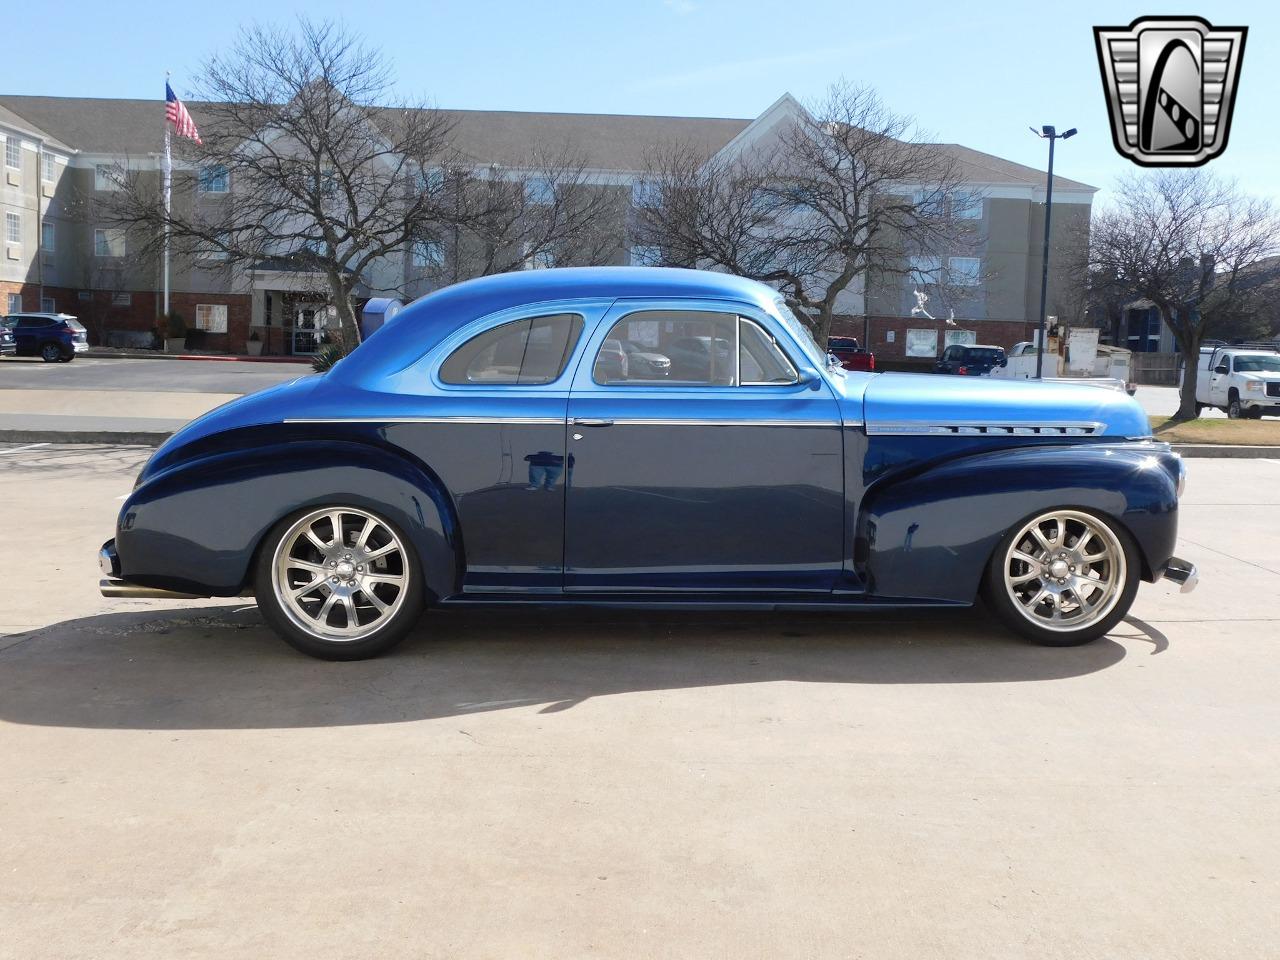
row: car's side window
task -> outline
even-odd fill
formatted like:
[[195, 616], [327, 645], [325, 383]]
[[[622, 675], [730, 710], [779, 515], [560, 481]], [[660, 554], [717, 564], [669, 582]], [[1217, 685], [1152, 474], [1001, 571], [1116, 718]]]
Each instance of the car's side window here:
[[795, 384], [799, 378], [795, 368], [772, 336], [755, 322], [745, 318], [739, 318], [739, 382], [744, 385], [759, 384]]
[[754, 321], [731, 314], [702, 311], [653, 311], [633, 312], [615, 323], [605, 336], [593, 366], [593, 380], [600, 385], [693, 386], [724, 386], [797, 383], [797, 370], [768, 332]]
[[443, 383], [457, 385], [546, 384], [558, 379], [564, 371], [583, 326], [583, 318], [576, 314], [556, 314], [512, 321], [484, 331], [456, 348], [440, 367], [440, 378]]

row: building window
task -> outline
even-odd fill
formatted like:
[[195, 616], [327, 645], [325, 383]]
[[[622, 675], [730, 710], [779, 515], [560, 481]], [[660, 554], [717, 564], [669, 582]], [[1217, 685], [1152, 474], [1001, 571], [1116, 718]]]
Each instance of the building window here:
[[911, 195], [911, 201], [917, 216], [923, 219], [938, 218], [943, 217], [945, 206], [945, 196], [939, 187], [924, 189], [915, 189]]
[[132, 306], [131, 293], [125, 292], [115, 292], [112, 296], [112, 306]]
[[909, 261], [909, 281], [912, 286], [919, 287], [939, 283], [942, 264], [940, 257], [930, 256], [910, 256]]
[[13, 244], [17, 244], [21, 243], [21, 215], [11, 212], [6, 212], [5, 217], [5, 236], [6, 242]]
[[82, 302], [90, 302], [92, 299], [92, 292], [82, 290], [77, 293], [77, 299]]
[[7, 296], [7, 314], [14, 314], [22, 312], [22, 302], [20, 293], [9, 293]]
[[905, 340], [905, 356], [910, 357], [922, 357], [933, 358], [937, 356], [938, 331], [934, 329], [907, 329]]
[[650, 208], [657, 207], [661, 202], [662, 196], [661, 183], [651, 180], [639, 179], [632, 182], [631, 201], [633, 207], [640, 208]]
[[21, 142], [17, 137], [13, 136], [6, 137], [5, 148], [5, 166], [16, 169], [21, 169]]
[[441, 192], [445, 185], [445, 173], [443, 169], [435, 168], [419, 171], [419, 187], [424, 194], [435, 195]]
[[983, 200], [980, 195], [971, 194], [960, 194], [952, 198], [952, 207], [953, 217], [957, 219], [981, 219], [983, 215]]
[[950, 257], [948, 263], [948, 270], [951, 283], [961, 286], [978, 286], [981, 269], [981, 262], [979, 258], [969, 257]]
[[555, 267], [555, 254], [553, 250], [547, 249], [542, 249], [529, 253], [530, 247], [526, 243], [523, 269], [547, 269]]
[[52, 252], [56, 250], [56, 228], [54, 223], [50, 221], [43, 221], [41, 227], [41, 249], [47, 252]]
[[220, 164], [216, 164], [201, 167], [199, 173], [198, 189], [200, 193], [217, 194], [224, 194], [229, 192], [229, 175], [226, 167]]
[[227, 237], [226, 231], [219, 231], [214, 234], [214, 239], [198, 242], [197, 251], [197, 259], [211, 261], [224, 261], [228, 259], [228, 253], [225, 246]]
[[116, 191], [120, 189], [123, 173], [115, 164], [95, 164], [95, 191]]
[[442, 242], [431, 240], [421, 240], [413, 243], [411, 247], [411, 262], [414, 267], [425, 268], [435, 268], [441, 266], [444, 261], [444, 248]]
[[663, 261], [661, 248], [653, 245], [633, 245], [630, 249], [630, 264], [636, 266], [660, 266]]
[[528, 180], [525, 185], [526, 202], [531, 205], [546, 206], [552, 205], [555, 200], [555, 184], [547, 177], [533, 177]]
[[196, 328], [203, 331], [214, 333], [227, 333], [227, 313], [228, 309], [226, 305], [212, 304], [197, 304], [195, 314]]
[[46, 152], [42, 154], [42, 181], [49, 183], [55, 182], [56, 177], [56, 159], [54, 155]]
[[123, 257], [125, 253], [125, 231], [121, 228], [99, 228], [94, 230], [94, 256], [99, 257]]
[[46, 313], [57, 313], [55, 299], [50, 297], [45, 297], [41, 299], [41, 312]]

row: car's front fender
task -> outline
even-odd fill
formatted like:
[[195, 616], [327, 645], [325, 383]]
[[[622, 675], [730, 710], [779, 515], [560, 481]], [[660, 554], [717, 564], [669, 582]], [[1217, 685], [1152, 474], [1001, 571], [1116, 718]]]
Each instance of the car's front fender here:
[[966, 602], [974, 600], [994, 547], [1010, 527], [1041, 511], [1075, 506], [1114, 518], [1133, 536], [1141, 556], [1143, 579], [1158, 579], [1172, 555], [1176, 538], [1178, 458], [1161, 444], [1135, 443], [1044, 447], [994, 451], [948, 461], [907, 477], [887, 477], [870, 488], [859, 512], [857, 557], [870, 592], [877, 597], [933, 599]]
[[427, 589], [438, 596], [457, 592], [462, 570], [462, 544], [452, 503], [428, 470], [407, 458], [376, 446], [347, 441], [293, 441], [224, 451], [182, 462], [147, 479], [126, 501], [117, 523], [116, 544], [122, 578], [134, 583], [209, 596], [235, 596], [250, 582], [252, 560], [263, 537], [279, 520], [299, 510], [335, 503], [364, 507], [392, 521], [410, 538], [423, 567]]

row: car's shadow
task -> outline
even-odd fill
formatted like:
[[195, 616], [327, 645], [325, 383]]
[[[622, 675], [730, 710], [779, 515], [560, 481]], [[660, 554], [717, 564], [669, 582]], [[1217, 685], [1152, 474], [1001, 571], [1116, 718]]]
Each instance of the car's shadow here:
[[461, 715], [510, 707], [534, 707], [543, 714], [566, 710], [590, 698], [634, 692], [775, 681], [854, 684], [942, 684], [1056, 680], [1089, 674], [1117, 664], [1135, 640], [1150, 642], [1157, 653], [1168, 644], [1163, 636], [1130, 618], [1113, 636], [1075, 648], [1043, 648], [1021, 642], [990, 621], [981, 610], [922, 614], [658, 613], [575, 610], [430, 612], [406, 643], [380, 660], [329, 664], [294, 653], [263, 625], [255, 606], [242, 604], [181, 610], [107, 614], [60, 623], [0, 642], [0, 720], [25, 724], [104, 728], [168, 729], [313, 727], [396, 722]]

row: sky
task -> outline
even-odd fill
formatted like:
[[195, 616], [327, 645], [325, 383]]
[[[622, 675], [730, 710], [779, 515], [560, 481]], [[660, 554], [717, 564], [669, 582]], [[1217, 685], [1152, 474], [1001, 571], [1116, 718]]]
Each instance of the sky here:
[[96, 0], [56, 0], [51, 4], [11, 4], [5, 15], [6, 43], [0, 93], [161, 99], [166, 68], [180, 97], [188, 93], [204, 58], [229, 46], [242, 26], [256, 21], [287, 23], [302, 12], [315, 19], [340, 19], [386, 53], [394, 67], [402, 102], [424, 100], [446, 108], [754, 118], [786, 91], [810, 103], [838, 78], [875, 87], [892, 109], [913, 116], [928, 139], [959, 143], [1044, 170], [1048, 145], [1027, 129], [1047, 124], [1080, 130], [1075, 138], [1058, 144], [1055, 172], [1106, 190], [1139, 168], [1117, 154], [1112, 143], [1091, 27], [1125, 25], [1138, 16], [1194, 13], [1217, 25], [1250, 27], [1228, 148], [1208, 168], [1280, 203], [1280, 127], [1273, 119], [1280, 97], [1280, 2], [1200, 2], [1193, 10], [1085, 2], [865, 2], [861, 0], [550, 0], [513, 2], [394, 0], [273, 2], [230, 0], [190, 7]]

